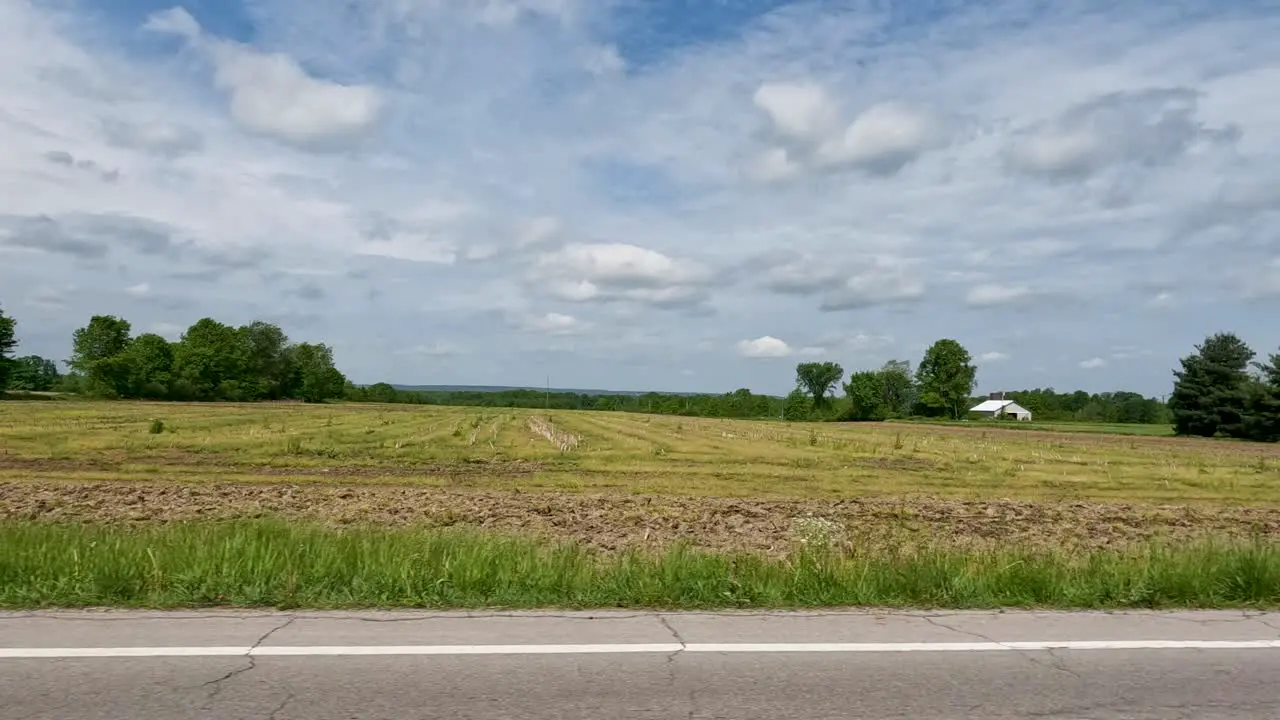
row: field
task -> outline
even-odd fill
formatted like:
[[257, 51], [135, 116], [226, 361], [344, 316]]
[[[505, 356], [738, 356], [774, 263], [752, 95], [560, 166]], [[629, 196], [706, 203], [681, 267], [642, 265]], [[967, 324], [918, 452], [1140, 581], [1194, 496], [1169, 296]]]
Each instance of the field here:
[[[1134, 424], [1130, 423], [1073, 422], [1027, 422], [1001, 421], [998, 426], [1001, 430], [1020, 430], [1080, 433], [1090, 433], [1135, 436], [1170, 437], [1174, 435], [1171, 425]], [[911, 425], [919, 425], [930, 424], [946, 426], [971, 426], [976, 423], [972, 421], [903, 420], [894, 422]]]
[[[1152, 576], [1150, 558], [1194, 552], [1166, 566], [1206, 568], [1206, 557], [1244, 558], [1248, 588], [1219, 602], [1280, 602], [1280, 447], [1244, 443], [982, 426], [905, 424], [791, 424], [602, 413], [363, 405], [221, 405], [61, 402], [0, 402], [0, 536], [11, 550], [0, 562], [0, 577], [34, 578], [31, 567], [63, 567], [68, 574], [12, 587], [0, 604], [117, 602], [106, 590], [72, 592], [71, 547], [76, 574], [98, 546], [192, 553], [190, 535], [235, 532], [254, 537], [299, 533], [318, 547], [359, 536], [363, 547], [417, 547], [427, 533], [436, 543], [462, 543], [475, 559], [476, 532], [497, 543], [533, 543], [529, 548], [568, 548], [576, 562], [639, 563], [670, 578], [671, 553], [692, 551], [781, 565], [759, 577], [791, 567], [797, 552], [822, 548], [853, 574], [918, 568], [922, 557], [963, 574], [1004, 562], [1056, 568], [1047, 574], [1070, 579], [1092, 562], [1133, 571], [1086, 598], [1076, 581], [1063, 580], [1050, 603], [1115, 604], [1118, 589]], [[990, 590], [969, 604], [1037, 601], [1033, 594]], [[1226, 586], [1215, 580], [1196, 591], [1201, 600], [1172, 594], [1164, 602], [1195, 604]], [[955, 604], [954, 597], [933, 586], [911, 596]], [[574, 588], [604, 570], [589, 563], [576, 571]], [[200, 593], [172, 591], [165, 602], [204, 602]], [[150, 557], [171, 581], [179, 560]], [[103, 558], [102, 577], [122, 577], [120, 564]], [[842, 584], [844, 594], [814, 596], [857, 601], [863, 597]], [[287, 563], [275, 569], [295, 582], [297, 569]], [[128, 545], [149, 532], [145, 549]], [[793, 596], [792, 604], [824, 603]], [[871, 595], [892, 603], [901, 595]]]

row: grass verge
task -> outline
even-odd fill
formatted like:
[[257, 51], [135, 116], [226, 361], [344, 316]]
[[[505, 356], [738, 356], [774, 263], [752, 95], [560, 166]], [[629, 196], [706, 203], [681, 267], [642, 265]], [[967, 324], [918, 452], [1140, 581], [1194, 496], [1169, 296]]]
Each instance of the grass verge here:
[[460, 608], [788, 608], [854, 606], [976, 608], [1013, 607], [1116, 608], [1280, 606], [1280, 548], [1265, 543], [1171, 547], [1154, 545], [1128, 550], [1077, 554], [1017, 551], [978, 552], [933, 548], [908, 552], [842, 555], [802, 548], [785, 559], [676, 549], [658, 554], [637, 551], [602, 555], [571, 545], [552, 546], [521, 538], [436, 530], [363, 528], [340, 530], [268, 520], [135, 527], [14, 522], [0, 523], [0, 606], [10, 608], [113, 606], [168, 608], [202, 606], [309, 608], [401, 607]]

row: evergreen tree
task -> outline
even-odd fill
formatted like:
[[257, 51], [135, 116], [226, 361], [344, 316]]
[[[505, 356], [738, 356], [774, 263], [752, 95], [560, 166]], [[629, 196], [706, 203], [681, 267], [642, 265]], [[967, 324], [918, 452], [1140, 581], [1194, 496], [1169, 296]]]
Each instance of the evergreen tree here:
[[0, 307], [0, 394], [9, 386], [9, 380], [13, 365], [12, 352], [17, 345], [16, 336], [16, 321], [12, 318], [7, 317]]
[[1169, 402], [1175, 433], [1179, 435], [1245, 437], [1248, 429], [1253, 423], [1248, 416], [1252, 394], [1248, 367], [1255, 354], [1242, 340], [1232, 333], [1220, 332], [1206, 338], [1204, 343], [1196, 346], [1196, 352], [1181, 359], [1181, 370], [1174, 371], [1175, 385]]

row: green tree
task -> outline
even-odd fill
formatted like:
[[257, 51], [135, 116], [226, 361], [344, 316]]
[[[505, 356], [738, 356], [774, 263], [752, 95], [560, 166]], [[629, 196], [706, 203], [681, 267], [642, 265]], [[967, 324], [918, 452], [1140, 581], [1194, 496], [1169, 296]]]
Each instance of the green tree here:
[[298, 369], [301, 382], [299, 390], [300, 397], [307, 402], [322, 402], [326, 400], [341, 397], [346, 381], [345, 377], [335, 368], [331, 348], [323, 344], [300, 343], [294, 346], [291, 353]]
[[829, 403], [828, 394], [840, 381], [844, 375], [844, 371], [840, 364], [828, 361], [803, 363], [796, 366], [796, 377], [797, 385], [808, 393], [815, 409], [822, 409], [827, 407]]
[[811, 419], [812, 409], [812, 400], [802, 389], [796, 388], [785, 398], [783, 409], [783, 418], [788, 421], [806, 421]]
[[851, 373], [848, 382], [843, 386], [850, 403], [848, 418], [852, 420], [863, 421], [884, 420], [888, 415], [889, 406], [885, 402], [885, 383], [888, 371], [863, 371]]
[[919, 388], [919, 402], [931, 415], [944, 415], [958, 420], [965, 415], [976, 380], [976, 368], [972, 363], [971, 354], [955, 339], [940, 339], [927, 349], [916, 371], [916, 378]]
[[384, 382], [380, 382], [366, 388], [366, 396], [369, 401], [377, 403], [391, 403], [396, 401], [398, 393], [396, 389], [391, 385]]
[[914, 380], [912, 376], [909, 361], [901, 360], [889, 360], [881, 369], [879, 373], [881, 381], [882, 399], [885, 409], [886, 416], [903, 417], [910, 415], [911, 409], [914, 405], [916, 400], [916, 389]]
[[256, 321], [238, 329], [245, 347], [248, 375], [244, 378], [246, 394], [252, 399], [278, 400], [297, 392], [296, 383], [297, 374], [288, 338], [279, 326], [262, 321]]
[[124, 319], [108, 315], [94, 315], [87, 326], [76, 330], [73, 334], [72, 356], [68, 363], [69, 367], [84, 376], [85, 391], [91, 394], [109, 396], [121, 396], [128, 392], [129, 369], [122, 357], [130, 342], [131, 324]]
[[1196, 352], [1181, 359], [1181, 370], [1174, 370], [1175, 384], [1169, 402], [1175, 433], [1179, 435], [1243, 437], [1250, 422], [1247, 417], [1252, 393], [1248, 368], [1255, 354], [1238, 336], [1228, 332], [1221, 332], [1207, 337], [1203, 344], [1195, 346]]
[[129, 392], [131, 396], [152, 399], [161, 399], [169, 396], [171, 391], [173, 363], [173, 348], [171, 343], [163, 337], [156, 334], [148, 333], [135, 338], [123, 356], [130, 372]]
[[202, 318], [192, 325], [173, 348], [173, 375], [183, 384], [182, 394], [190, 393], [195, 399], [206, 400], [222, 399], [229, 400], [246, 400], [243, 384], [249, 365], [247, 347], [237, 329], [209, 318]]
[[9, 389], [26, 391], [41, 392], [53, 390], [58, 384], [60, 377], [55, 361], [34, 355], [30, 355], [18, 358], [12, 362], [12, 371], [9, 377], [8, 384]]
[[0, 308], [0, 392], [9, 387], [10, 376], [13, 368], [13, 361], [12, 354], [17, 345], [16, 334], [16, 320], [5, 315], [3, 308]]
[[1245, 436], [1253, 440], [1265, 442], [1280, 442], [1280, 353], [1270, 355], [1267, 361], [1253, 363], [1261, 376], [1249, 383], [1248, 416], [1246, 420]]

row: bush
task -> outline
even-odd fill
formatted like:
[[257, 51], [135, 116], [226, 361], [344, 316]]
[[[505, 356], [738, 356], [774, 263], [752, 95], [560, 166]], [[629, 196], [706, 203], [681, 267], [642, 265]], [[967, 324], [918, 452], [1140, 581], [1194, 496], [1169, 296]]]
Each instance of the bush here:
[[156, 435], [163, 433], [165, 430], [165, 423], [160, 419], [153, 419], [150, 424], [149, 430], [149, 434]]

